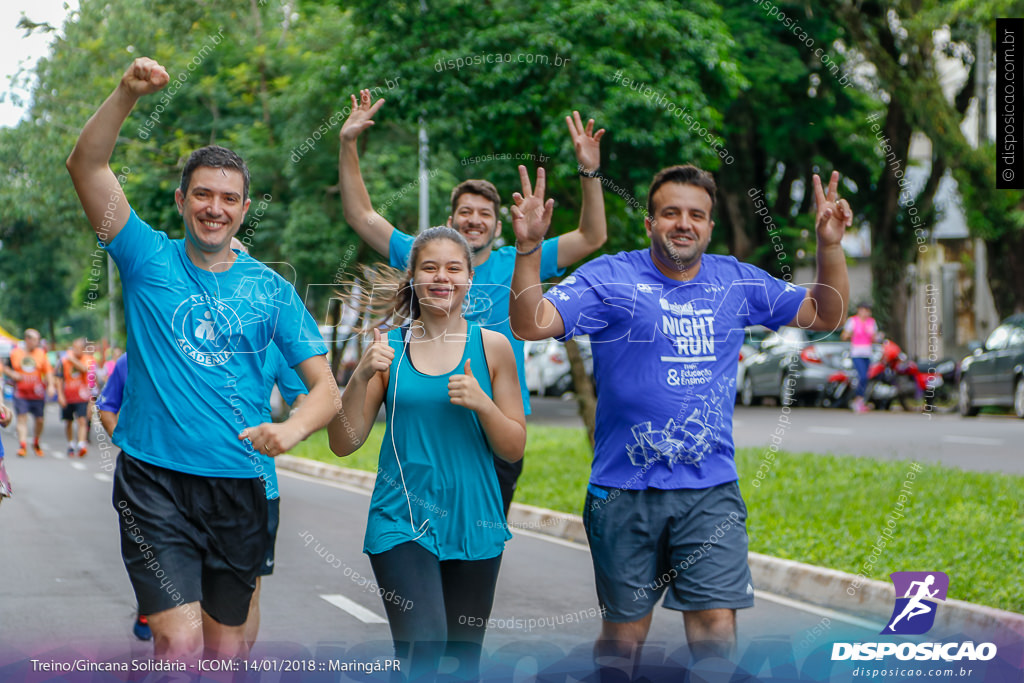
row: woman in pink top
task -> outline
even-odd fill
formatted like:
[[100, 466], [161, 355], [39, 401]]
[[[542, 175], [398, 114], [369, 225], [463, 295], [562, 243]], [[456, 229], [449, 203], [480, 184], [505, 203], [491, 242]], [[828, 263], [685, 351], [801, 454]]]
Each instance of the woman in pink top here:
[[853, 411], [864, 413], [867, 409], [864, 398], [868, 380], [868, 374], [872, 353], [872, 345], [879, 336], [877, 325], [871, 314], [871, 304], [867, 302], [860, 302], [857, 307], [856, 315], [849, 317], [841, 335], [841, 340], [849, 340], [851, 344], [851, 358], [858, 375], [858, 381], [855, 398], [852, 404]]

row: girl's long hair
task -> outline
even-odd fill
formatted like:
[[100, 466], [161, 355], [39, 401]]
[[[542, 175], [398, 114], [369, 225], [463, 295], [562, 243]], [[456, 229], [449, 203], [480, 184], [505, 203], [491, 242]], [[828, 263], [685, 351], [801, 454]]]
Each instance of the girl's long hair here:
[[470, 276], [473, 272], [472, 253], [464, 237], [455, 229], [445, 226], [428, 228], [417, 236], [412, 245], [406, 270], [401, 270], [382, 263], [362, 267], [362, 281], [347, 280], [339, 283], [343, 289], [338, 295], [356, 309], [367, 321], [366, 329], [386, 324], [390, 327], [397, 327], [407, 320], [419, 317], [420, 307], [412, 284], [413, 274], [424, 245], [437, 240], [447, 239], [457, 244], [463, 251]]

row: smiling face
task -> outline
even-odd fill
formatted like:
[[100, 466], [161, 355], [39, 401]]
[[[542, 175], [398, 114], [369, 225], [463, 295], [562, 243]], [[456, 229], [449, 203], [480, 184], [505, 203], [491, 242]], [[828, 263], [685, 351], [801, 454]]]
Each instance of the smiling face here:
[[240, 171], [233, 169], [198, 167], [192, 174], [186, 193], [179, 188], [175, 194], [176, 203], [185, 223], [187, 246], [209, 256], [230, 255], [230, 240], [239, 229], [250, 202], [244, 195], [244, 177]]
[[695, 185], [672, 182], [666, 182], [658, 188], [652, 198], [653, 214], [645, 219], [645, 227], [651, 242], [651, 251], [655, 262], [665, 274], [677, 274], [698, 264], [709, 243], [714, 224], [711, 219], [712, 201], [708, 191]]
[[479, 253], [490, 248], [500, 228], [500, 222], [495, 212], [495, 206], [493, 201], [481, 195], [469, 193], [464, 193], [458, 197], [454, 215], [449, 217], [448, 226], [458, 230], [465, 238], [474, 254]]
[[450, 239], [434, 239], [423, 245], [419, 252], [417, 261], [413, 271], [413, 286], [421, 311], [425, 313], [446, 314], [459, 311], [468, 289], [471, 273], [464, 248]]

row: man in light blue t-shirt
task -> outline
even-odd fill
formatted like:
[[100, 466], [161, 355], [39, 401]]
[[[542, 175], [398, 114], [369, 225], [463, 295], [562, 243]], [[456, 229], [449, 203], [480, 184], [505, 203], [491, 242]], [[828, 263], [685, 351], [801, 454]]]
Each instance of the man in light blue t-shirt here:
[[[513, 335], [509, 322], [509, 300], [511, 279], [518, 247], [508, 246], [495, 249], [494, 244], [501, 230], [499, 193], [493, 184], [485, 180], [467, 180], [455, 187], [451, 194], [451, 213], [446, 224], [462, 233], [473, 252], [474, 278], [466, 299], [464, 317], [503, 334], [511, 341], [516, 360], [525, 413], [531, 413], [524, 369], [525, 363], [523, 341]], [[544, 240], [532, 246], [540, 262], [540, 278], [545, 279], [561, 274], [564, 268], [589, 256], [604, 244], [607, 232], [600, 175], [600, 142], [605, 129], [595, 132], [593, 119], [584, 124], [578, 112], [565, 119], [576, 151], [582, 191], [582, 203], [579, 227], [569, 233]], [[345, 219], [366, 243], [389, 260], [392, 267], [406, 269], [414, 237], [396, 229], [374, 209], [361, 176], [357, 146], [358, 135], [374, 123], [372, 119], [385, 100], [371, 104], [370, 90], [362, 90], [359, 101], [352, 95], [352, 111], [340, 133], [339, 176]], [[494, 461], [507, 516], [518, 478], [523, 470], [523, 459], [511, 464], [496, 457]]]
[[[139, 58], [128, 68], [117, 87], [85, 125], [66, 165], [96, 236], [117, 264], [122, 282], [127, 338], [128, 382], [113, 440], [122, 450], [115, 469], [113, 499], [120, 523], [122, 556], [142, 613], [149, 616], [156, 658], [195, 663], [201, 655], [219, 660], [247, 656], [244, 627], [257, 574], [265, 556], [267, 521], [264, 457], [283, 453], [329, 422], [340, 400], [316, 324], [291, 285], [268, 267], [230, 248], [230, 241], [241, 225], [250, 203], [248, 170], [239, 156], [223, 147], [211, 146], [195, 151], [185, 163], [175, 201], [184, 223], [185, 239], [175, 240], [147, 225], [128, 205], [121, 184], [132, 170], [123, 167], [116, 176], [109, 163], [121, 127], [140, 97], [160, 91], [170, 80], [166, 70], [152, 59]], [[262, 366], [270, 344], [277, 345], [289, 366], [298, 369], [310, 390], [307, 402], [283, 424], [265, 421]]]
[[[838, 173], [833, 173], [827, 196], [815, 175], [818, 281], [808, 290], [777, 279], [760, 269], [727, 256], [705, 254], [714, 224], [711, 218], [717, 189], [711, 175], [692, 166], [674, 166], [657, 173], [650, 187], [646, 228], [651, 248], [598, 257], [542, 295], [537, 256], [518, 256], [515, 269], [511, 315], [513, 330], [527, 340], [590, 334], [597, 399], [595, 450], [584, 515], [603, 618], [602, 630], [594, 649], [595, 657], [624, 657], [627, 676], [646, 637], [655, 605], [665, 593], [665, 607], [683, 612], [686, 635], [693, 658], [730, 656], [735, 644], [735, 609], [753, 606], [753, 591], [747, 559], [746, 509], [739, 492], [731, 434], [738, 352], [746, 325], [759, 324], [774, 328], [787, 324], [818, 330], [839, 328], [845, 316], [849, 284], [840, 240], [852, 217], [848, 204], [837, 196]], [[543, 168], [538, 171], [538, 190], [531, 190], [525, 167], [520, 167], [524, 190], [511, 212], [520, 249], [527, 251], [540, 242], [550, 221], [552, 202], [543, 200]]]

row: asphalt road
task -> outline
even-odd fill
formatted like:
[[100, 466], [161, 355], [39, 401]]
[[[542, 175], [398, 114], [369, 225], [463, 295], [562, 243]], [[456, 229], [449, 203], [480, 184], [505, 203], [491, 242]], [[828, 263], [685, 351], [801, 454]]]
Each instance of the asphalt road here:
[[[2, 434], [15, 495], [0, 507], [0, 681], [112, 680], [87, 674], [49, 674], [36, 670], [30, 660], [142, 661], [151, 655], [151, 646], [130, 635], [136, 606], [119, 554], [115, 512], [111, 504], [111, 473], [116, 450], [92, 448], [84, 460], [64, 458], [55, 407], [48, 411], [45, 457], [17, 458], [12, 430]], [[365, 583], [373, 574], [361, 549], [369, 498], [368, 492], [288, 473], [281, 473], [282, 513], [274, 575], [265, 580], [262, 599], [263, 625], [253, 657], [257, 660], [369, 661], [390, 655], [390, 640], [381, 600]], [[556, 676], [550, 680], [583, 680], [590, 666], [590, 645], [599, 628], [590, 555], [586, 547], [527, 532], [517, 532], [506, 548], [485, 649], [488, 680], [527, 680], [540, 666], [572, 671], [572, 677]], [[851, 680], [852, 662], [829, 662], [832, 641], [877, 641], [881, 625], [758, 592], [756, 607], [739, 612], [739, 660], [768, 679], [801, 670], [812, 680]], [[644, 658], [653, 680], [678, 680], [688, 658], [680, 615], [658, 607]], [[286, 675], [274, 671], [259, 680], [348, 680], [345, 673]], [[979, 670], [971, 680], [1012, 680], [1013, 672], [989, 666], [987, 674]], [[386, 680], [353, 672], [353, 680]]]
[[[886, 460], [899, 459], [938, 463], [966, 470], [1024, 474], [1024, 421], [1009, 415], [985, 415], [965, 419], [954, 413], [907, 413], [897, 410], [856, 414], [846, 410], [794, 407], [789, 414], [789, 423], [781, 422], [782, 410], [776, 406], [746, 407], [737, 405], [734, 414], [734, 441], [737, 447], [768, 447], [777, 427], [783, 427], [781, 448], [788, 451], [871, 457]], [[531, 397], [532, 414], [529, 421], [539, 424], [575, 427], [581, 425], [574, 400]]]

